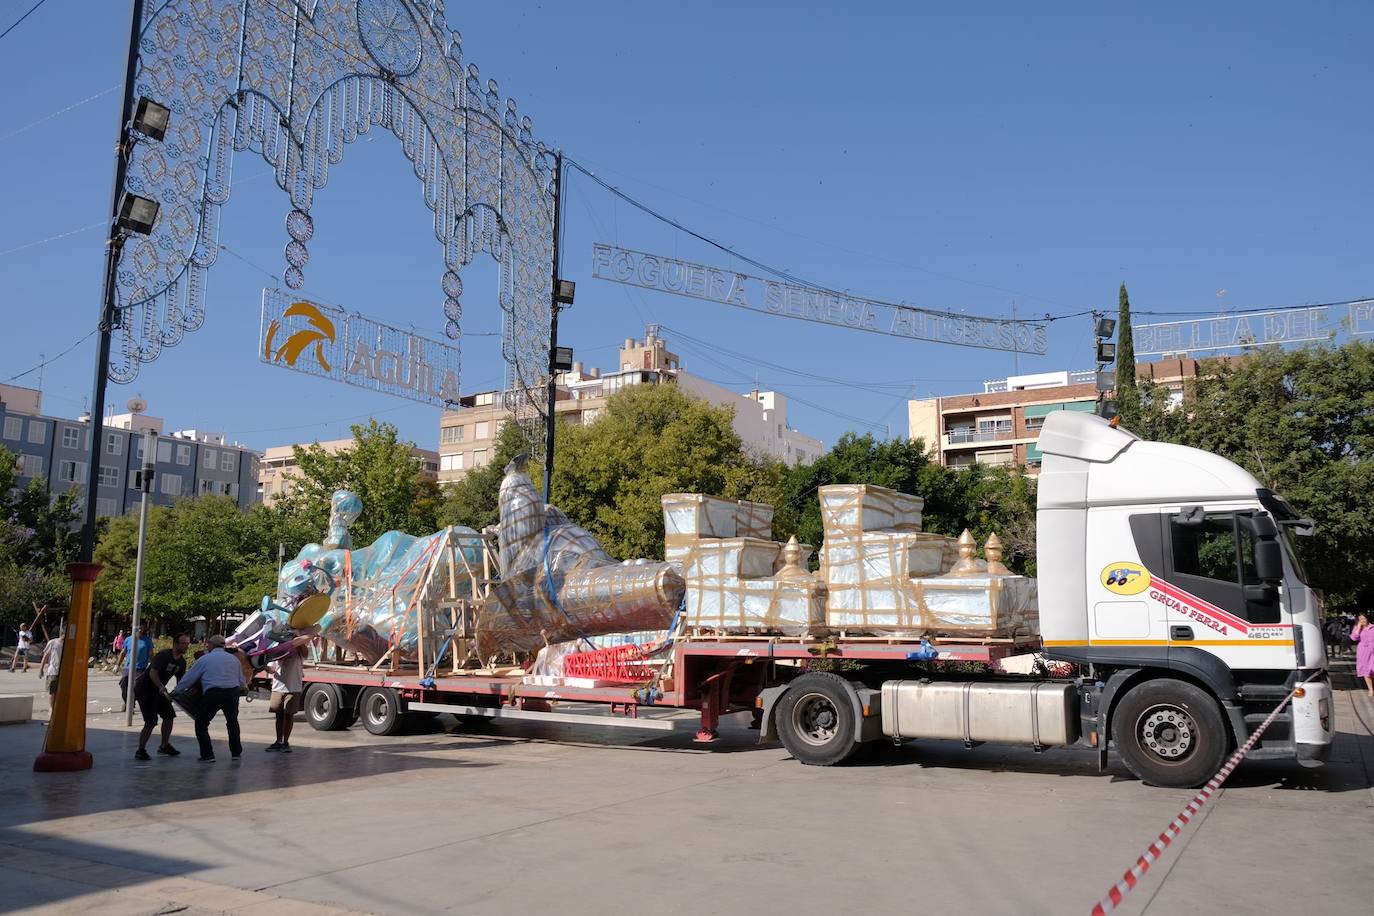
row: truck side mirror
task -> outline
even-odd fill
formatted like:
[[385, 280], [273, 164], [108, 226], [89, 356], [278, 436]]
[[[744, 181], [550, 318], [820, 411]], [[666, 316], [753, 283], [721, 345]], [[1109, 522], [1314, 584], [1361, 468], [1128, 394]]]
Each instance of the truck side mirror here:
[[1194, 527], [1198, 527], [1203, 524], [1205, 517], [1205, 507], [1199, 505], [1197, 506], [1186, 506], [1181, 508], [1174, 520], [1179, 526]]
[[1263, 582], [1282, 581], [1283, 577], [1283, 567], [1282, 552], [1279, 542], [1274, 539], [1257, 539], [1254, 546], [1254, 559], [1257, 578]]

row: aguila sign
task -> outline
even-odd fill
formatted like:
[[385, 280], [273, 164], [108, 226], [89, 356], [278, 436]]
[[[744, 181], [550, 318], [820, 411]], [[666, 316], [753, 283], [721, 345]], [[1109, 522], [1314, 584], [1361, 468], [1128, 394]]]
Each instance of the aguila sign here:
[[263, 292], [259, 353], [262, 362], [372, 390], [443, 407], [456, 406], [458, 398], [459, 350], [445, 343], [362, 316], [270, 289]]

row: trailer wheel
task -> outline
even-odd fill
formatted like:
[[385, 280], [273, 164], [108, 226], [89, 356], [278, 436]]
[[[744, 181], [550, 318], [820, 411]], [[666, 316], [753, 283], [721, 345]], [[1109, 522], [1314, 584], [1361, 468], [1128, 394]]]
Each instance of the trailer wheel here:
[[360, 717], [366, 730], [373, 735], [382, 736], [390, 736], [400, 733], [405, 723], [405, 718], [400, 697], [394, 689], [382, 687], [369, 687], [362, 692], [360, 703]]
[[858, 747], [856, 743], [857, 724], [851, 687], [843, 678], [829, 672], [811, 672], [795, 679], [782, 697], [776, 716], [778, 734], [786, 750], [797, 760], [805, 765], [828, 766], [839, 764], [851, 756]]
[[1112, 738], [1127, 768], [1146, 784], [1174, 788], [1195, 788], [1201, 786], [1216, 773], [1225, 761], [1230, 743], [1224, 719], [1216, 701], [1205, 691], [1191, 683], [1172, 679], [1154, 679], [1141, 684], [1127, 692], [1113, 713]]
[[347, 729], [356, 719], [356, 715], [344, 698], [343, 692], [337, 685], [325, 683], [313, 683], [307, 687], [304, 697], [304, 706], [309, 724], [317, 730], [326, 731]]

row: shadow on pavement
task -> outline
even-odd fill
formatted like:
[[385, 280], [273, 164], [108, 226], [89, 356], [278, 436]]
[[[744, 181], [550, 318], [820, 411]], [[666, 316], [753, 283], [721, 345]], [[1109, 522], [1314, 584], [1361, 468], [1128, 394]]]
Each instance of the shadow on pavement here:
[[4, 785], [4, 824], [11, 828], [54, 820], [140, 808], [146, 806], [300, 787], [322, 787], [341, 780], [365, 779], [414, 770], [487, 768], [498, 764], [468, 758], [465, 753], [501, 743], [497, 741], [470, 742], [458, 750], [441, 733], [432, 740], [396, 742], [370, 736], [356, 744], [298, 746], [292, 755], [263, 753], [267, 742], [245, 734], [243, 760], [232, 761], [227, 752], [223, 729], [210, 729], [218, 758], [213, 764], [198, 761], [194, 737], [181, 732], [173, 738], [183, 754], [175, 758], [154, 756], [148, 763], [131, 759], [137, 744], [137, 731], [102, 727], [93, 723], [87, 727], [87, 747], [95, 757], [95, 767], [82, 773], [42, 774], [32, 772], [32, 761], [42, 745], [45, 723], [6, 727], [0, 754], [0, 778]]

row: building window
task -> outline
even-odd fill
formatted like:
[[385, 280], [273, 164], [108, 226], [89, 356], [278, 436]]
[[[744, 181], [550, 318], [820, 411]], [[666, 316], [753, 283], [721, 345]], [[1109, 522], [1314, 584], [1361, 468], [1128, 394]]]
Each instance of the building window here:
[[75, 427], [63, 427], [62, 432], [62, 446], [67, 449], [76, 449], [80, 448], [80, 429]]
[[[187, 445], [176, 445], [176, 464], [180, 466], [190, 466], [191, 462], [191, 447]], [[162, 442], [159, 445], [159, 461], [170, 461], [171, 454], [170, 449], [171, 444], [167, 442], [168, 448], [167, 457], [164, 458], [162, 452]]]
[[203, 464], [204, 468], [213, 470], [217, 467], [218, 457], [217, 450], [206, 448], [203, 453]]
[[69, 483], [84, 483], [86, 474], [86, 463], [70, 460], [61, 460], [58, 466], [58, 481]]
[[440, 470], [444, 471], [463, 470], [465, 465], [465, 453], [453, 453], [455, 454], [442, 455], [440, 459]]
[[1044, 416], [1026, 417], [1024, 426], [1027, 431], [1034, 431], [1039, 430], [1043, 427], [1045, 420]]
[[214, 493], [214, 482], [206, 479], [201, 479], [199, 482], [199, 492], [202, 496]]
[[221, 482], [219, 485], [219, 494], [237, 499], [238, 493], [238, 486], [237, 482]]
[[475, 468], [484, 467], [488, 462], [488, 449], [478, 449], [473, 454], [473, 461], [472, 466]]
[[127, 476], [128, 488], [132, 490], [139, 490], [141, 487], [142, 470], [131, 471]]
[[170, 474], [160, 476], [160, 492], [165, 495], [174, 496], [180, 496], [182, 492], [182, 478], [178, 476]]
[[23, 455], [21, 458], [22, 467], [21, 476], [33, 478], [39, 478], [43, 476], [43, 460], [41, 456], [29, 455]]
[[235, 470], [235, 453], [226, 449], [220, 456], [220, 468], [222, 471], [231, 472]]
[[97, 498], [96, 503], [96, 510], [97, 516], [109, 517], [117, 514], [118, 510], [118, 504], [116, 500], [109, 498]]
[[28, 442], [32, 444], [44, 444], [46, 441], [46, 423], [39, 421], [30, 421], [28, 429]]
[[453, 444], [463, 442], [465, 434], [465, 426], [460, 425], [456, 426], [441, 427], [441, 444]]
[[106, 454], [113, 455], [121, 455], [123, 452], [123, 436], [119, 433], [107, 433], [105, 450]]
[[23, 427], [23, 422], [21, 418], [15, 417], [6, 417], [4, 421], [4, 428], [3, 435], [5, 439], [16, 441], [22, 439]]
[[484, 440], [490, 438], [490, 421], [482, 421], [474, 424], [474, 440]]
[[120, 480], [120, 468], [117, 466], [111, 466], [101, 465], [99, 471], [99, 485], [107, 487], [118, 487]]

